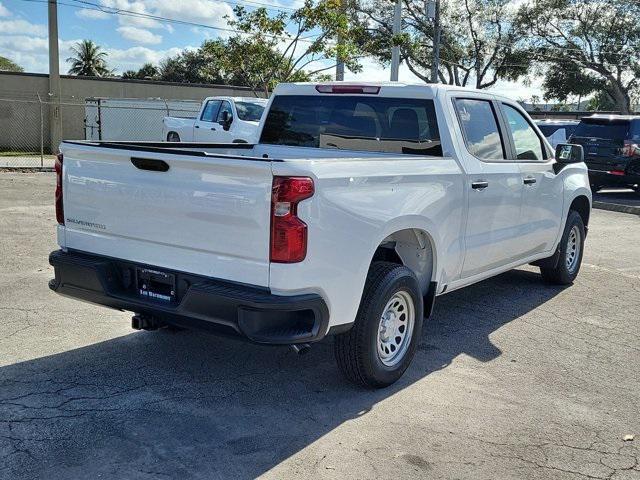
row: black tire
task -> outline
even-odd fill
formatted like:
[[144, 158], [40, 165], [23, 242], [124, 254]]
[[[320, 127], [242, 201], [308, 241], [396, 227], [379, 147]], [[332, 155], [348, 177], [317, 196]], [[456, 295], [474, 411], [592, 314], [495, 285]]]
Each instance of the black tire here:
[[167, 141], [170, 142], [179, 142], [181, 141], [178, 133], [174, 132], [169, 132], [167, 135]]
[[[559, 246], [559, 257], [556, 266], [552, 268], [541, 267], [541, 274], [544, 280], [550, 283], [561, 285], [567, 285], [572, 284], [579, 272], [584, 251], [585, 229], [582, 218], [578, 212], [570, 209], [564, 231]], [[578, 251], [573, 254], [574, 261], [569, 262], [573, 242], [569, 239], [575, 227], [576, 230]]]
[[[339, 367], [348, 380], [356, 384], [371, 388], [381, 388], [391, 385], [400, 378], [411, 362], [421, 335], [423, 319], [423, 300], [417, 278], [411, 270], [404, 266], [388, 262], [373, 262], [368, 273], [362, 298], [354, 325], [349, 331], [336, 336], [334, 347], [335, 356]], [[407, 331], [405, 338], [398, 349], [404, 351], [403, 355], [398, 354], [397, 363], [391, 366], [384, 364], [378, 352], [378, 335], [383, 314], [390, 301], [397, 295], [401, 295], [407, 300], [411, 299], [414, 314], [413, 329]], [[394, 339], [400, 338], [392, 335]]]

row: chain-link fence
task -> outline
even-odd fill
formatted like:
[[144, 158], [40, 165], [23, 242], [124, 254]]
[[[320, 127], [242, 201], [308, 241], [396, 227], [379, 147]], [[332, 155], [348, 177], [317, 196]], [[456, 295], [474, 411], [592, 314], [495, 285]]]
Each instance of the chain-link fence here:
[[163, 141], [163, 117], [168, 116], [195, 118], [200, 108], [200, 101], [193, 100], [141, 99], [121, 99], [89, 98], [83, 101], [73, 98], [63, 98], [56, 103], [38, 96], [34, 98], [12, 98], [0, 95], [0, 167], [49, 167], [53, 166], [57, 145], [51, 145], [50, 121], [56, 121], [61, 128], [61, 136], [63, 140], [83, 139], [90, 140], [147, 141]]

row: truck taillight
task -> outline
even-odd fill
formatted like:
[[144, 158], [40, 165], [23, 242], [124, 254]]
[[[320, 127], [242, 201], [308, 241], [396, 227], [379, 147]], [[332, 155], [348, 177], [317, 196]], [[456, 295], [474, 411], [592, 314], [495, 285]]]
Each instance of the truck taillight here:
[[274, 177], [272, 187], [271, 218], [270, 261], [278, 263], [290, 263], [301, 262], [306, 257], [307, 243], [307, 226], [297, 215], [297, 207], [299, 202], [314, 195], [314, 184], [312, 179], [308, 177]]
[[622, 149], [622, 155], [628, 157], [633, 157], [640, 156], [640, 146], [637, 144], [630, 142], [625, 141], [624, 145]]
[[56, 180], [55, 197], [55, 203], [56, 217], [57, 221], [60, 225], [64, 225], [63, 191], [63, 178], [62, 174], [63, 166], [63, 156], [61, 152], [56, 156], [55, 165]]

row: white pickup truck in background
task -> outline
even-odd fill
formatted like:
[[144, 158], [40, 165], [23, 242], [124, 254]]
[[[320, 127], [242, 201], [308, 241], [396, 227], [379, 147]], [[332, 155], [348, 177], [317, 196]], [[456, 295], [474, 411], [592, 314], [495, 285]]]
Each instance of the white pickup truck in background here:
[[235, 97], [217, 96], [205, 98], [196, 118], [164, 117], [163, 122], [163, 139], [172, 142], [202, 142], [225, 143], [256, 143], [259, 123], [267, 103], [266, 99], [247, 97]]
[[320, 83], [278, 85], [261, 120], [259, 143], [218, 145], [129, 142], [63, 142], [57, 165], [56, 207], [59, 249], [49, 256], [56, 273], [49, 288], [64, 295], [134, 313], [133, 328], [152, 329], [167, 325], [230, 333], [263, 344], [291, 345], [300, 352], [329, 335], [335, 336], [335, 357], [348, 379], [368, 387], [383, 387], [396, 381], [409, 365], [422, 335], [423, 318], [430, 317], [435, 297], [528, 263], [539, 265], [544, 280], [569, 285], [579, 272], [591, 206], [589, 182], [581, 146], [559, 144], [556, 153], [517, 102], [491, 93], [440, 85]]

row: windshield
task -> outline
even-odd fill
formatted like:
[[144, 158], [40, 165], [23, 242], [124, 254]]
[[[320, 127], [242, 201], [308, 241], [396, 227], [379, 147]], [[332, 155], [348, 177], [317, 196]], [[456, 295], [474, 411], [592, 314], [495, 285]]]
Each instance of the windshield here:
[[578, 125], [573, 133], [573, 136], [578, 137], [590, 137], [603, 139], [620, 140], [627, 139], [629, 134], [630, 122], [596, 122], [583, 120]]
[[261, 138], [260, 143], [296, 146], [340, 149], [441, 156], [442, 152], [433, 101], [425, 99], [412, 99], [366, 96], [338, 95], [315, 95], [311, 96], [291, 95], [281, 95], [274, 98], [267, 116]]
[[263, 113], [265, 108], [265, 104], [254, 103], [246, 102], [236, 102], [236, 108], [238, 115], [241, 120], [248, 121], [252, 121], [259, 122]]

